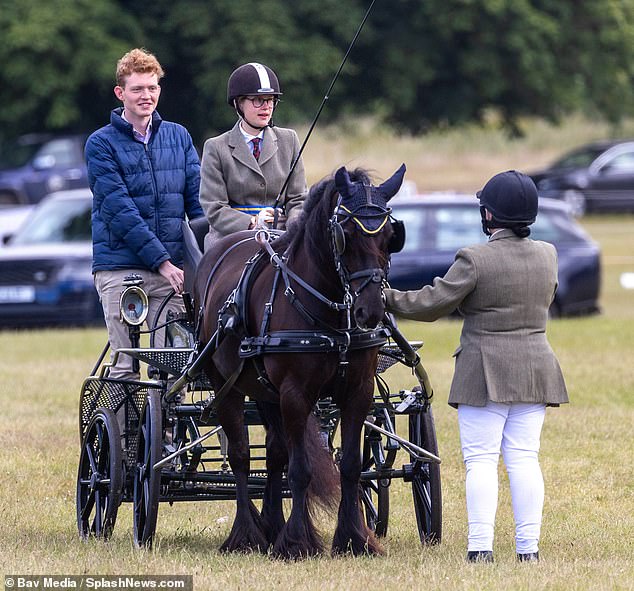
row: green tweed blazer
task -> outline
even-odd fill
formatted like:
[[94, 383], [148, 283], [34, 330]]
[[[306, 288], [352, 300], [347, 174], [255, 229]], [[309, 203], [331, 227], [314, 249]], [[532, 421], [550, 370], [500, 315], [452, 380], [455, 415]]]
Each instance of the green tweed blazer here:
[[506, 229], [495, 233], [487, 243], [464, 248], [457, 253], [454, 263], [443, 278], [436, 278], [432, 284], [416, 291], [402, 292], [390, 289], [385, 290], [387, 309], [404, 318], [425, 321], [433, 321], [457, 309], [464, 318], [459, 347], [454, 351], [455, 369], [449, 397], [449, 405], [464, 404], [483, 407], [488, 400], [496, 402], [526, 402], [556, 405], [568, 402], [568, 394], [561, 369], [546, 336], [548, 311], [557, 287], [557, 256], [555, 248], [549, 243], [518, 237], [510, 230]]
[[[201, 167], [201, 182], [199, 199], [210, 225], [210, 232], [204, 241], [207, 249], [214, 240], [237, 231], [248, 229], [252, 214], [244, 213], [231, 207], [230, 202], [241, 205], [273, 206], [300, 148], [299, 140], [295, 130], [277, 127], [265, 128], [260, 157], [256, 161], [239, 128], [238, 122], [231, 130], [219, 136], [207, 140], [204, 145]], [[296, 167], [279, 205], [284, 208], [288, 223], [299, 216], [307, 191], [304, 168], [301, 159]]]

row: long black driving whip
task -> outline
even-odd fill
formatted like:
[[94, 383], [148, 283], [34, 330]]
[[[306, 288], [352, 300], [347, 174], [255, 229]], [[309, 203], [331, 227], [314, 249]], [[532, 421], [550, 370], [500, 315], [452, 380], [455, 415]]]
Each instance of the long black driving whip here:
[[293, 162], [288, 175], [277, 197], [274, 206], [275, 210], [273, 228], [277, 228], [278, 214], [278, 206], [292, 175], [316, 124], [334, 86], [363, 27], [374, 5], [376, 0], [372, 0], [344, 56], [342, 61], [331, 82], [326, 92], [304, 140], [296, 157]]

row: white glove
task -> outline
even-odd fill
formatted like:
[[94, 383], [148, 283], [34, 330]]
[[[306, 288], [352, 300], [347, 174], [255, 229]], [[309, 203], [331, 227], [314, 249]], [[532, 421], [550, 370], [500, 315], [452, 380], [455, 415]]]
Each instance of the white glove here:
[[255, 229], [268, 229], [274, 220], [274, 210], [271, 206], [263, 209], [259, 212], [257, 216], [257, 220], [255, 224]]

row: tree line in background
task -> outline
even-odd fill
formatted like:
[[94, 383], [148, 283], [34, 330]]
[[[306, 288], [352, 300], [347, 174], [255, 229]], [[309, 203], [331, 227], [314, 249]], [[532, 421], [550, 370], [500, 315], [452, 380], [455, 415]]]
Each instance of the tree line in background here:
[[[266, 63], [278, 73], [285, 94], [275, 118], [280, 125], [310, 122], [371, 0], [68, 0], [0, 0], [0, 143], [32, 131], [90, 131], [108, 122], [108, 111], [117, 104], [112, 92], [116, 60], [131, 47], [142, 46], [156, 54], [166, 71], [159, 109], [163, 117], [185, 124], [199, 147], [205, 138], [228, 128], [236, 116], [226, 103], [226, 81], [234, 67], [250, 60]], [[634, 0], [377, 0], [322, 115], [331, 122], [343, 116], [370, 115], [408, 133], [420, 133], [431, 128], [481, 120], [493, 109], [509, 129], [516, 132], [519, 117], [533, 114], [555, 120], [567, 113], [581, 110], [614, 122], [634, 112]]]

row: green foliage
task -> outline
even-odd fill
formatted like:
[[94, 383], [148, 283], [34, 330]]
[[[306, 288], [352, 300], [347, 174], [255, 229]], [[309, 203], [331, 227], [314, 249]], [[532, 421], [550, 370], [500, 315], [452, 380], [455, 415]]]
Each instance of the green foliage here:
[[116, 59], [128, 48], [129, 39], [140, 37], [140, 30], [134, 21], [119, 11], [116, 5], [109, 1], [75, 0], [22, 0], [18, 2], [2, 0], [0, 11], [0, 29], [3, 33], [0, 48], [0, 61], [3, 65], [0, 74], [0, 137], [35, 131], [96, 127], [107, 119], [106, 110], [110, 107]]
[[[236, 116], [225, 101], [226, 78], [235, 67], [248, 61], [263, 61], [278, 72], [285, 94], [275, 118], [280, 125], [311, 121], [370, 0], [262, 0], [253, 3], [230, 0], [127, 0], [0, 0], [0, 60], [1, 140], [30, 131], [95, 128], [107, 121], [107, 112], [115, 103], [112, 90], [116, 59], [133, 46], [144, 46], [157, 54], [166, 71], [160, 108], [163, 116], [186, 124], [198, 144], [206, 137], [230, 127]], [[518, 120], [525, 115], [537, 115], [556, 121], [568, 113], [581, 110], [616, 123], [634, 110], [634, 0], [408, 0], [377, 0], [369, 19], [324, 110], [323, 119], [333, 121], [342, 116], [373, 114], [405, 131], [415, 133], [440, 126], [483, 121], [493, 109], [508, 128], [519, 134]]]
[[429, 0], [421, 4], [415, 0], [395, 0], [390, 6], [382, 5], [386, 24], [385, 37], [391, 40], [385, 48], [375, 44], [374, 73], [380, 96], [388, 117], [392, 122], [416, 131], [445, 122], [450, 124], [482, 119], [488, 109], [497, 108], [507, 125], [514, 126], [520, 115], [535, 114], [556, 120], [566, 113], [581, 109], [594, 109], [614, 121], [632, 110], [632, 49], [631, 36], [634, 32], [633, 3], [629, 1], [584, 1], [572, 3], [554, 0], [531, 1], [523, 0]]

